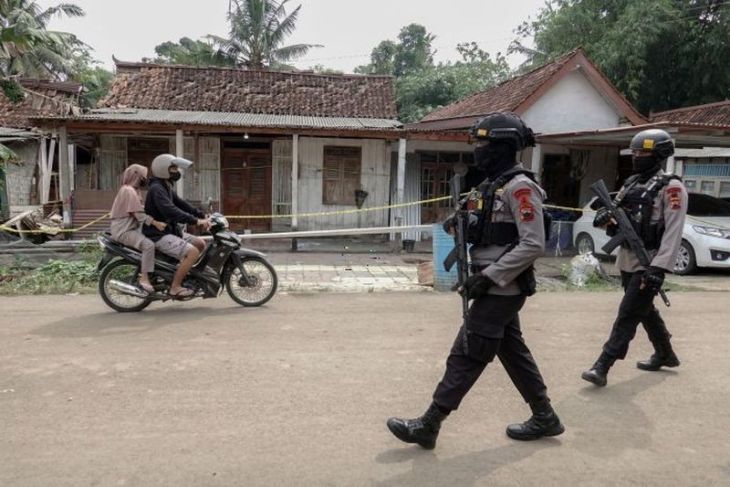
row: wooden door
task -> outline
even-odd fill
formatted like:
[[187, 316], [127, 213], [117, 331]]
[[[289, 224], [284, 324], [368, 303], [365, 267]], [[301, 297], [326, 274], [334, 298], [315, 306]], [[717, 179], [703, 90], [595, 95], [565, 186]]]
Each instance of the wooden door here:
[[[222, 156], [222, 191], [223, 211], [225, 215], [270, 215], [272, 211], [272, 159], [270, 150], [252, 149], [224, 148]], [[233, 229], [239, 231], [249, 229], [255, 232], [264, 232], [271, 230], [271, 219], [251, 219], [245, 220], [235, 219], [230, 222]]]

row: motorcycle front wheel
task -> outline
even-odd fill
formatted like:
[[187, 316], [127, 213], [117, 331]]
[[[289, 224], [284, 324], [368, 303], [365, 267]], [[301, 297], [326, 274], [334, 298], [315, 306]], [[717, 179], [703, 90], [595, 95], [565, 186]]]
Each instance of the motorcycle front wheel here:
[[257, 307], [263, 305], [271, 299], [276, 292], [278, 284], [278, 279], [275, 271], [272, 265], [265, 260], [259, 257], [246, 257], [242, 259], [242, 264], [251, 282], [248, 286], [242, 279], [241, 270], [234, 266], [230, 272], [228, 272], [226, 286], [229, 296], [237, 303], [246, 307]]
[[126, 294], [114, 288], [113, 281], [136, 287], [138, 279], [138, 266], [122, 260], [115, 260], [104, 267], [99, 278], [99, 292], [104, 302], [111, 308], [118, 312], [138, 312], [143, 310], [151, 304], [151, 298], [143, 298]]

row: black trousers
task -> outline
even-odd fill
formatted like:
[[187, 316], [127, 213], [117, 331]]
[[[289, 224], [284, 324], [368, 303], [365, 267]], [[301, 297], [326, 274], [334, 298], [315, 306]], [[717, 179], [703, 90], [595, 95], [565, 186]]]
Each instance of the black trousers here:
[[620, 305], [610, 336], [603, 348], [605, 353], [616, 359], [624, 359], [628, 351], [629, 344], [635, 336], [638, 324], [642, 323], [654, 348], [658, 351], [669, 347], [671, 335], [668, 331], [665, 324], [653, 302], [656, 293], [640, 289], [644, 273], [644, 272], [629, 273], [622, 272], [622, 283], [625, 293]]
[[[531, 403], [539, 401], [547, 397], [547, 390], [536, 363], [522, 336], [518, 314], [525, 302], [525, 296], [506, 296], [488, 295], [474, 301], [470, 309], [466, 326], [460, 329], [447, 360], [445, 375], [434, 392], [433, 399], [436, 405], [446, 410], [456, 410], [461, 402], [488, 364], [498, 357], [512, 381], [526, 402]], [[466, 336], [466, 348], [464, 342]]]

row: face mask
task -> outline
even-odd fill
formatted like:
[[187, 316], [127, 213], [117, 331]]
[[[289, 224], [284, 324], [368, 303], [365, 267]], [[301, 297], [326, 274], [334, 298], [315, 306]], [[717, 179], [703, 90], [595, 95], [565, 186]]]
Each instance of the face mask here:
[[138, 183], [138, 187], [139, 189], [143, 189], [147, 188], [149, 183], [148, 178], [144, 177], [146, 178], [141, 178]]
[[490, 143], [489, 145], [476, 147], [474, 151], [474, 159], [478, 169], [485, 172], [490, 179], [502, 173], [516, 164], [516, 153], [509, 144], [503, 143]]
[[169, 179], [174, 182], [176, 182], [180, 180], [182, 176], [183, 175], [179, 172], [174, 172], [170, 174], [170, 178]]

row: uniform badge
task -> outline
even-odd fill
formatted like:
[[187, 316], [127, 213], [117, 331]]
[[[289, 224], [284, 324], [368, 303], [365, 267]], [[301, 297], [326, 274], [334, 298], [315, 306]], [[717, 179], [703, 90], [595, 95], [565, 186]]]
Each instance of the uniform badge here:
[[681, 208], [682, 200], [682, 192], [681, 188], [677, 187], [667, 188], [667, 193], [669, 197], [669, 205], [671, 210], [677, 210]]
[[519, 201], [519, 206], [520, 222], [532, 222], [535, 218], [535, 210], [534, 206], [530, 200], [532, 190], [528, 188], [524, 188], [519, 190], [514, 193], [515, 198]]

